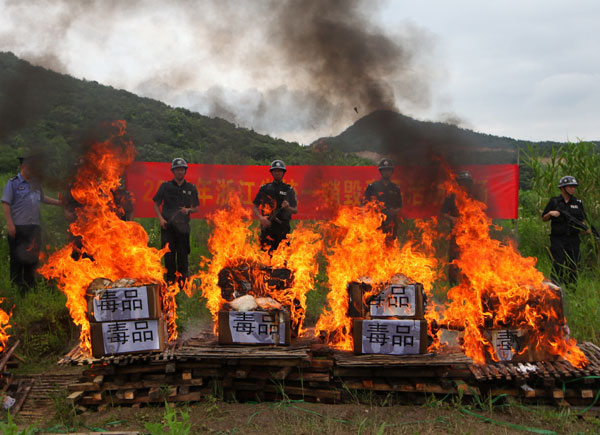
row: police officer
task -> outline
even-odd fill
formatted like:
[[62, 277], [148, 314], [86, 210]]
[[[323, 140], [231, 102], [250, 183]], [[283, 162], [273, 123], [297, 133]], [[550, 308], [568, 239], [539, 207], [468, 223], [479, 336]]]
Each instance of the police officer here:
[[386, 234], [386, 242], [391, 243], [397, 236], [397, 217], [402, 207], [402, 197], [400, 188], [390, 180], [394, 170], [394, 163], [388, 159], [383, 159], [378, 163], [378, 168], [381, 175], [381, 179], [368, 185], [364, 195], [365, 201], [371, 201], [376, 200], [384, 204], [382, 211], [386, 217], [380, 229]]
[[163, 248], [168, 242], [170, 251], [165, 256], [165, 265], [167, 269], [165, 280], [169, 283], [174, 283], [177, 277], [180, 287], [184, 285], [188, 275], [188, 256], [190, 252], [190, 214], [198, 211], [199, 202], [196, 186], [184, 180], [188, 166], [184, 158], [176, 158], [172, 160], [171, 170], [174, 176], [173, 180], [163, 182], [153, 199], [155, 212], [159, 220], [161, 228], [161, 244]]
[[295, 192], [293, 187], [283, 182], [283, 177], [286, 171], [286, 164], [281, 160], [274, 160], [269, 168], [274, 181], [261, 186], [253, 202], [253, 212], [259, 220], [261, 227], [260, 242], [263, 249], [271, 252], [277, 249], [281, 241], [285, 239], [290, 232], [290, 222], [292, 214], [297, 213], [297, 201]]
[[552, 278], [553, 282], [558, 285], [565, 284], [575, 284], [577, 280], [577, 268], [580, 257], [580, 242], [579, 233], [583, 230], [587, 235], [591, 232], [584, 223], [586, 216], [582, 202], [573, 195], [579, 182], [572, 176], [563, 176], [559, 181], [558, 186], [561, 192], [560, 196], [552, 197], [544, 209], [542, 216], [543, 222], [551, 220], [550, 247], [550, 253], [553, 261]]
[[[459, 252], [455, 236], [451, 235], [449, 240], [448, 251], [448, 280], [451, 285], [457, 285], [460, 278], [460, 272], [457, 266], [451, 263], [457, 258], [458, 258]], [[459, 215], [459, 214], [456, 204], [455, 194], [450, 194], [445, 200], [442, 206], [441, 213], [443, 218], [449, 222], [451, 227], [450, 232], [451, 232]], [[456, 176], [456, 181], [470, 196], [474, 197], [474, 185], [472, 176], [470, 172], [466, 170], [462, 170]]]
[[9, 180], [5, 186], [2, 198], [3, 210], [8, 230], [8, 237], [10, 264], [10, 279], [23, 292], [35, 285], [35, 271], [37, 267], [41, 242], [41, 230], [40, 226], [41, 218], [40, 203], [55, 205], [60, 205], [58, 200], [44, 195], [43, 191], [39, 183], [35, 178], [36, 173], [35, 156], [19, 157], [20, 163], [20, 172], [14, 177]]

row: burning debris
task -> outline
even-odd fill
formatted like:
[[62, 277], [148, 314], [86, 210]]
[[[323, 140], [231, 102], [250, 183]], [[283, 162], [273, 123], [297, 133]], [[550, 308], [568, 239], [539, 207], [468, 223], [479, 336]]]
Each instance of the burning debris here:
[[71, 255], [75, 246], [73, 242], [53, 253], [38, 271], [48, 279], [55, 279], [60, 290], [66, 294], [68, 308], [74, 323], [81, 327], [80, 344], [85, 351], [91, 351], [90, 323], [88, 317], [87, 289], [96, 278], [103, 277], [110, 281], [116, 281], [128, 277], [139, 283], [158, 285], [161, 289], [162, 307], [168, 327], [169, 340], [177, 339], [175, 295], [179, 289], [168, 289], [163, 280], [163, 268], [160, 261], [166, 251], [148, 247], [148, 236], [141, 225], [135, 222], [121, 220], [117, 214], [112, 193], [119, 189], [121, 175], [134, 158], [135, 152], [134, 146], [126, 136], [125, 121], [117, 121], [110, 126], [108, 138], [91, 146], [77, 172], [77, 177], [71, 188], [72, 197], [81, 205], [76, 212], [76, 220], [70, 226], [71, 233], [76, 237], [81, 237], [81, 256], [76, 259]]
[[[300, 224], [271, 255], [261, 249], [258, 243], [252, 240], [253, 234], [246, 223], [251, 217], [250, 211], [242, 207], [238, 197], [233, 195], [227, 208], [218, 211], [208, 219], [214, 228], [208, 243], [212, 258], [203, 260], [208, 269], [200, 272], [196, 277], [202, 280], [200, 288], [214, 319], [220, 338], [225, 329], [223, 323], [244, 317], [250, 326], [233, 326], [234, 330], [246, 328], [247, 335], [254, 331], [279, 331], [279, 324], [284, 323], [286, 334], [302, 335], [306, 308], [306, 293], [312, 289], [318, 266], [315, 255], [322, 249], [322, 242], [318, 233]], [[260, 326], [261, 322], [268, 326]], [[279, 343], [280, 339], [272, 342]]]
[[[324, 310], [317, 323], [317, 334], [327, 342], [339, 348], [349, 350], [358, 344], [352, 338], [353, 318], [347, 314], [356, 313], [358, 318], [363, 317], [371, 303], [381, 297], [391, 283], [411, 284], [411, 286], [393, 285], [394, 291], [401, 287], [405, 291], [410, 287], [415, 298], [422, 288], [421, 303], [431, 290], [433, 282], [438, 278], [438, 263], [433, 254], [432, 240], [429, 234], [432, 226], [423, 222], [418, 223], [417, 228], [418, 234], [413, 235], [410, 242], [400, 246], [398, 240], [386, 245], [386, 235], [378, 229], [385, 218], [377, 203], [369, 203], [364, 208], [354, 207], [345, 207], [341, 208], [330, 229], [331, 237], [331, 246], [326, 255], [328, 262], [327, 272], [331, 290], [327, 297], [330, 308]], [[422, 302], [421, 308], [417, 308], [416, 298], [413, 307], [426, 317]]]

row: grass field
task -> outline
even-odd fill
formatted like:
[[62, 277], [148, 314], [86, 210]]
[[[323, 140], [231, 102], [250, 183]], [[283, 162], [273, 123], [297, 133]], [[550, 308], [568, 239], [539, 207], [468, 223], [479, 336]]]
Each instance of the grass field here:
[[[42, 424], [30, 429], [34, 431], [41, 427], [52, 432], [65, 432], [69, 430], [140, 430], [150, 433], [288, 433], [510, 433], [516, 431], [528, 431], [538, 433], [600, 433], [599, 420], [587, 412], [530, 407], [506, 400], [492, 402], [487, 398], [477, 398], [469, 403], [457, 398], [421, 398], [424, 404], [417, 406], [395, 406], [391, 397], [385, 402], [380, 398], [357, 396], [355, 404], [330, 406], [291, 401], [267, 404], [239, 404], [223, 403], [218, 397], [208, 398], [202, 403], [176, 408], [149, 408], [134, 411], [129, 408], [110, 408], [104, 413], [77, 415], [60, 401], [56, 402], [55, 415]], [[11, 285], [8, 274], [8, 248], [6, 238], [6, 228], [3, 224], [0, 240], [0, 286], [1, 308], [12, 313], [10, 334], [22, 341], [18, 352], [28, 361], [18, 370], [23, 373], [42, 373], [53, 369], [58, 357], [70, 349], [78, 340], [78, 332], [72, 323], [65, 305], [66, 298], [53, 284], [40, 281], [38, 287], [22, 295]], [[565, 289], [565, 311], [573, 338], [600, 343], [600, 291], [598, 243], [588, 236], [582, 244], [582, 270], [576, 286]], [[550, 263], [547, 251], [549, 227], [541, 222], [540, 215], [547, 193], [539, 189], [520, 193], [519, 220], [498, 222], [502, 229], [494, 233], [497, 238], [515, 237], [521, 254], [537, 258], [537, 268], [549, 277]], [[195, 329], [209, 326], [210, 315], [199, 295], [188, 298], [183, 292], [177, 296], [180, 335], [193, 335]], [[45, 243], [49, 253], [66, 242], [66, 224], [59, 208], [47, 206], [43, 210]], [[324, 258], [320, 256], [315, 288], [308, 294], [306, 323], [313, 326], [326, 302], [328, 287]], [[206, 244], [211, 231], [205, 220], [193, 220], [192, 227], [191, 273], [197, 270], [201, 258], [210, 256]], [[149, 235], [149, 244], [159, 248], [160, 234], [157, 219], [138, 219]], [[0, 433], [10, 433], [15, 423], [5, 420], [0, 425]], [[443, 282], [436, 287], [443, 298]], [[27, 422], [17, 421], [22, 431]], [[1, 184], [9, 178], [0, 176]]]

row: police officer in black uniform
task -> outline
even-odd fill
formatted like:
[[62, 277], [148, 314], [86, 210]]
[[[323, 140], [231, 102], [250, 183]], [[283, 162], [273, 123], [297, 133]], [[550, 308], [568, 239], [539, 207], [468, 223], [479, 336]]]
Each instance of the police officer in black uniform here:
[[260, 242], [263, 249], [271, 252], [277, 249], [281, 241], [285, 239], [290, 232], [290, 222], [292, 214], [297, 213], [297, 201], [295, 192], [292, 186], [287, 184], [282, 181], [284, 175], [286, 171], [286, 164], [281, 160], [274, 160], [269, 168], [274, 181], [261, 186], [253, 202], [253, 211], [259, 220], [261, 227]]
[[397, 236], [397, 225], [398, 227], [397, 217], [402, 207], [402, 197], [400, 188], [390, 180], [394, 170], [394, 163], [388, 159], [382, 159], [377, 166], [381, 175], [381, 179], [368, 185], [364, 195], [365, 201], [371, 201], [376, 200], [384, 204], [382, 211], [386, 217], [380, 228], [386, 235], [386, 242], [391, 243]]
[[584, 223], [586, 216], [582, 202], [573, 195], [579, 182], [572, 176], [564, 176], [559, 181], [558, 186], [562, 194], [551, 198], [543, 211], [542, 216], [543, 221], [551, 220], [550, 247], [550, 253], [553, 261], [552, 280], [556, 285], [575, 284], [577, 280], [577, 268], [580, 257], [580, 241], [579, 234], [582, 230], [587, 234], [591, 233], [590, 229]]
[[20, 163], [20, 172], [8, 181], [3, 191], [2, 204], [8, 231], [8, 237], [10, 264], [10, 279], [23, 292], [35, 285], [35, 271], [37, 267], [41, 242], [41, 216], [40, 203], [55, 205], [60, 205], [58, 200], [44, 195], [43, 191], [36, 177], [39, 169], [36, 155], [26, 157], [19, 157]]
[[165, 265], [167, 272], [165, 279], [168, 283], [174, 283], [177, 277], [180, 287], [184, 285], [188, 275], [188, 256], [190, 252], [190, 214], [198, 211], [199, 202], [196, 186], [184, 180], [188, 166], [184, 158], [175, 158], [172, 162], [171, 170], [174, 176], [173, 180], [163, 182], [153, 199], [155, 211], [161, 227], [161, 244], [163, 248], [168, 242], [170, 251], [165, 256]]

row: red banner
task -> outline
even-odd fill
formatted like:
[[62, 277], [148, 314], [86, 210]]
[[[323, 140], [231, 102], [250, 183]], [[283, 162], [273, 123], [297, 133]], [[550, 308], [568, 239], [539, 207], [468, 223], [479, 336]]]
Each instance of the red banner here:
[[[380, 178], [376, 167], [368, 166], [289, 166], [283, 181], [293, 186], [297, 193], [299, 213], [294, 217], [298, 219], [326, 219], [332, 217], [340, 205], [359, 205], [368, 184]], [[199, 210], [192, 218], [204, 218], [217, 209], [225, 206], [230, 195], [239, 194], [243, 204], [250, 206], [260, 186], [272, 180], [267, 166], [189, 164], [186, 180], [195, 184], [198, 190], [200, 203]], [[469, 170], [473, 176], [477, 197], [487, 204], [489, 217], [500, 219], [515, 219], [518, 215], [518, 164], [501, 165], [472, 165], [459, 168]], [[403, 205], [401, 215], [406, 218], [425, 218], [439, 214], [446, 193], [438, 187], [439, 181], [433, 181], [438, 174], [428, 174], [426, 167], [396, 167], [393, 179], [402, 189]], [[135, 217], [155, 217], [152, 199], [162, 182], [173, 178], [169, 163], [145, 162], [133, 162], [126, 174], [126, 186], [135, 199]]]

